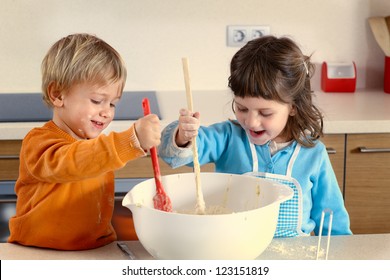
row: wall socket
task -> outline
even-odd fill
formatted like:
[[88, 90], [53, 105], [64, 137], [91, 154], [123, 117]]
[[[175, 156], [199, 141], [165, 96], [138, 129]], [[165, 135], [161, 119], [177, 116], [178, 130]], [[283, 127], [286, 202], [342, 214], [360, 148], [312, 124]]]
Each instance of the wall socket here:
[[240, 47], [244, 45], [249, 41], [253, 39], [261, 37], [270, 34], [270, 28], [269, 26], [261, 25], [230, 25], [228, 26], [227, 27], [227, 45], [233, 47]]

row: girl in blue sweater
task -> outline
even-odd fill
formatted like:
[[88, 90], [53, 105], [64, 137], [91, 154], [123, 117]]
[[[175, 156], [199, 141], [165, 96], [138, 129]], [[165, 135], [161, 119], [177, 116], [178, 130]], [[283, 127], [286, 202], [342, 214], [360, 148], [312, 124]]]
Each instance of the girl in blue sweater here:
[[[284, 237], [313, 234], [318, 234], [322, 211], [328, 209], [333, 210], [333, 221], [331, 234], [336, 235], [352, 234], [349, 219], [338, 184], [325, 147], [319, 139], [323, 132], [323, 118], [321, 112], [313, 105], [310, 79], [314, 71], [314, 66], [310, 62], [310, 57], [303, 55], [300, 49], [291, 39], [284, 37], [265, 36], [249, 42], [233, 56], [230, 67], [229, 86], [234, 94], [232, 107], [237, 120], [229, 120], [206, 127], [200, 126], [199, 112], [191, 112], [185, 109], [180, 110], [179, 120], [168, 125], [162, 132], [162, 140], [159, 150], [160, 157], [174, 168], [184, 165], [192, 165], [191, 139], [197, 135], [199, 164], [214, 163], [217, 172], [252, 175], [276, 180], [289, 186], [295, 191], [292, 199], [281, 204], [280, 212], [275, 237]], [[325, 217], [323, 234], [328, 234], [328, 217]]]

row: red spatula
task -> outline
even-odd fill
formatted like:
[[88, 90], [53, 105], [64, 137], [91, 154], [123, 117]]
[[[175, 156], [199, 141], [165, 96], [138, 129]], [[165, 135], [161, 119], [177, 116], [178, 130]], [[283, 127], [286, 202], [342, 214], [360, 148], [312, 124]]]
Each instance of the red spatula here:
[[[152, 147], [150, 150], [150, 155], [151, 155], [154, 174], [155, 181], [156, 185], [156, 193], [154, 197], [153, 196], [154, 208], [156, 209], [168, 212], [172, 212], [172, 204], [170, 199], [168, 195], [166, 194], [161, 181], [161, 176], [158, 159], [156, 147]], [[144, 98], [142, 102], [143, 109], [144, 113], [145, 116], [150, 114], [151, 113], [149, 101], [147, 98]]]

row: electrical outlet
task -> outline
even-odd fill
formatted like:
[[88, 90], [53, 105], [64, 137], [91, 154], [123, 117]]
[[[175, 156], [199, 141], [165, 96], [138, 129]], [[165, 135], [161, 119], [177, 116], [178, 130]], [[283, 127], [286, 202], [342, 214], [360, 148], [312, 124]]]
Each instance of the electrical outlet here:
[[248, 41], [270, 34], [270, 28], [269, 26], [261, 25], [229, 25], [231, 26], [227, 26], [227, 45], [233, 47], [239, 47], [245, 45]]

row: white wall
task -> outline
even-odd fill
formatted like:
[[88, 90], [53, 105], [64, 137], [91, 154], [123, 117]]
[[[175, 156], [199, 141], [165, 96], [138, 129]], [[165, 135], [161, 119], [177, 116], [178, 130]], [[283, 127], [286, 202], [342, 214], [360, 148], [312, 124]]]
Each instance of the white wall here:
[[[190, 59], [190, 70], [193, 90], [222, 90], [227, 88], [229, 63], [232, 56], [239, 48], [226, 47], [226, 26], [233, 24], [250, 24], [269, 25], [273, 34], [278, 36], [289, 35], [298, 42], [307, 54], [313, 53], [313, 61], [319, 64], [323, 61], [355, 61], [358, 68], [358, 87], [380, 87], [382, 83], [384, 55], [376, 44], [367, 22], [369, 15], [390, 15], [390, 1], [386, 0], [194, 0], [66, 0], [0, 0], [0, 92], [40, 92], [40, 63], [48, 48], [58, 39], [71, 33], [86, 32], [95, 34], [108, 42], [120, 52], [126, 61], [128, 69], [128, 78], [125, 90], [184, 90], [181, 57], [186, 56]], [[313, 87], [319, 88], [319, 67]]]

